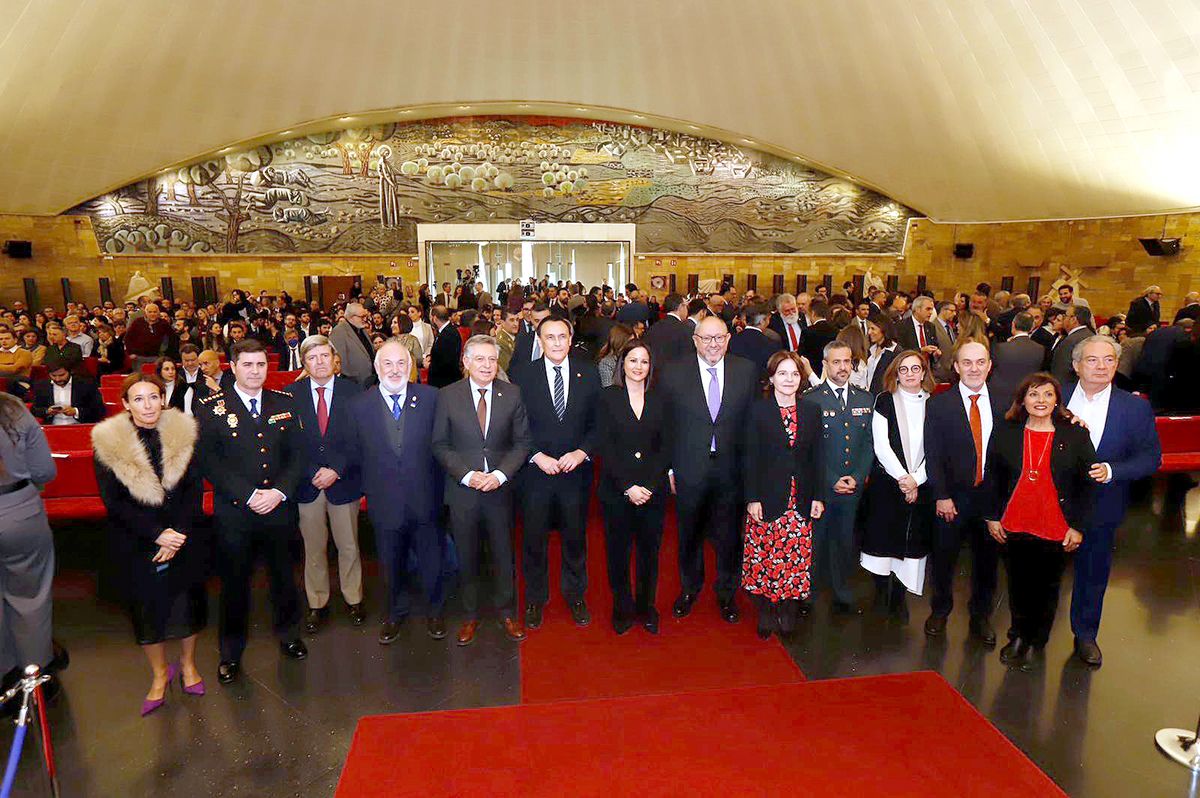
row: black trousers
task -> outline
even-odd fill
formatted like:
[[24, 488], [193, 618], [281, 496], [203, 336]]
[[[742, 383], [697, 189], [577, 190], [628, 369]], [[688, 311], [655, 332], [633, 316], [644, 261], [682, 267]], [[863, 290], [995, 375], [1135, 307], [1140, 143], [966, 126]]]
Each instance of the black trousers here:
[[[665, 496], [657, 494], [643, 506], [636, 506], [623, 497], [603, 501], [608, 573], [614, 600], [614, 615], [644, 614], [654, 606], [658, 581], [659, 557], [665, 514]], [[630, 568], [631, 552], [636, 554], [636, 589], [631, 588]]]
[[723, 478], [716, 468], [710, 467], [698, 484], [684, 486], [677, 484], [676, 504], [678, 520], [679, 548], [679, 564], [683, 592], [698, 594], [703, 587], [705, 580], [703, 545], [706, 535], [713, 543], [716, 554], [716, 579], [713, 587], [719, 601], [731, 600], [740, 584], [742, 557], [742, 547], [738, 491], [731, 481]]
[[507, 482], [497, 490], [488, 493], [472, 490], [467, 495], [457, 489], [449, 497], [451, 529], [460, 563], [460, 583], [463, 607], [469, 619], [477, 619], [479, 614], [480, 549], [480, 531], [487, 537], [493, 575], [493, 598], [496, 609], [504, 616], [510, 616], [514, 613], [515, 599], [512, 541], [512, 485]]
[[587, 586], [587, 556], [586, 519], [590, 483], [573, 474], [568, 476], [530, 479], [522, 488], [523, 547], [522, 570], [525, 581], [526, 603], [545, 604], [549, 599], [548, 548], [550, 533], [556, 521], [562, 544], [560, 588], [565, 599], [570, 603], [583, 600]]
[[291, 542], [299, 535], [294, 507], [282, 505], [269, 515], [261, 516], [248, 511], [219, 513], [216, 518], [217, 571], [221, 581], [219, 608], [219, 647], [222, 661], [239, 661], [247, 643], [251, 582], [256, 561], [261, 557], [267, 568], [272, 608], [272, 622], [274, 634], [282, 642], [298, 639], [301, 605], [294, 570]]
[[1005, 556], [1008, 576], [1010, 606], [1012, 618], [1009, 639], [1017, 637], [1039, 648], [1045, 646], [1049, 638], [1058, 607], [1062, 577], [1066, 566], [1067, 556], [1060, 541], [1049, 540], [1022, 533], [1009, 533], [1005, 547]]
[[958, 515], [951, 523], [935, 517], [931, 552], [929, 556], [929, 571], [931, 587], [931, 610], [934, 615], [948, 616], [953, 608], [953, 583], [958, 571], [958, 557], [965, 542], [972, 550], [971, 591], [969, 611], [972, 618], [988, 619], [992, 613], [998, 579], [999, 545], [989, 534], [982, 514], [983, 497], [981, 488], [972, 488], [954, 498]]
[[411, 609], [410, 586], [407, 574], [407, 555], [410, 550], [415, 553], [421, 595], [425, 598], [430, 617], [441, 616], [445, 593], [437, 588], [442, 565], [441, 546], [437, 525], [433, 522], [412, 520], [398, 528], [381, 528], [377, 526], [375, 530], [376, 544], [387, 597], [387, 620], [397, 621], [407, 616]]

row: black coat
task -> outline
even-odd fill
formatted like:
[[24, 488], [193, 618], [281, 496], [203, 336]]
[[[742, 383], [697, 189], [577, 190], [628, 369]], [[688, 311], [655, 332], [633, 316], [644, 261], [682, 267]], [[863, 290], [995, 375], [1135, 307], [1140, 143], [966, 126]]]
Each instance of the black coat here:
[[801, 342], [801, 352], [808, 360], [815, 373], [819, 376], [823, 376], [823, 352], [825, 346], [836, 338], [837, 331], [829, 320], [822, 318], [807, 328]]
[[[1087, 430], [1066, 421], [1056, 420], [1050, 458], [1050, 470], [1063, 514], [1070, 528], [1083, 532], [1089, 528], [1090, 511], [1098, 484], [1088, 476], [1088, 470], [1098, 461]], [[988, 505], [985, 514], [989, 520], [997, 521], [1001, 519], [1021, 476], [1024, 458], [1024, 424], [999, 420], [991, 437], [984, 484]]]
[[[894, 325], [895, 339], [902, 350], [921, 350], [919, 339], [912, 318], [898, 320]], [[934, 324], [931, 320], [923, 325], [925, 333], [926, 345], [937, 345], [937, 336]]]
[[[74, 376], [71, 380], [71, 406], [78, 410], [77, 420], [81, 423], [97, 423], [104, 420], [106, 413], [103, 399], [95, 383], [85, 378]], [[47, 379], [38, 381], [33, 384], [32, 403], [32, 413], [42, 424], [49, 424], [53, 421], [47, 415], [49, 407], [54, 404], [53, 383]]]
[[1028, 336], [1021, 336], [995, 345], [992, 355], [993, 367], [989, 380], [989, 390], [994, 391], [1001, 400], [1011, 402], [1016, 389], [1026, 377], [1042, 369], [1046, 351], [1044, 347]]
[[[948, 498], [957, 499], [973, 487], [975, 479], [974, 443], [966, 410], [957, 383], [948, 390], [931, 398], [926, 405], [924, 441], [929, 490], [934, 501]], [[998, 398], [997, 394], [989, 389], [988, 394], [992, 410], [993, 432], [1002, 421], [1009, 405]], [[986, 456], [988, 441], [985, 441], [985, 476], [989, 462]]]
[[761, 502], [763, 522], [774, 521], [786, 513], [793, 479], [796, 487], [796, 509], [802, 517], [809, 518], [812, 500], [825, 500], [824, 491], [819, 491], [817, 469], [821, 424], [820, 409], [813, 403], [796, 401], [798, 428], [794, 444], [790, 444], [779, 406], [773, 395], [754, 401], [748, 415], [746, 435], [755, 444], [743, 450], [743, 481], [746, 502]]
[[626, 390], [623, 386], [612, 386], [600, 392], [597, 404], [597, 452], [600, 458], [599, 498], [607, 502], [625, 502], [624, 491], [636, 484], [658, 495], [665, 495], [667, 486], [667, 466], [670, 447], [670, 429], [661, 392], [653, 389], [646, 393], [642, 415], [639, 420], [633, 413]]
[[888, 349], [883, 350], [872, 377], [869, 389], [872, 394], [878, 395], [884, 391], [884, 376], [891, 364], [900, 353], [902, 349], [899, 345], [895, 345]]
[[[600, 384], [596, 367], [583, 357], [569, 355], [562, 365], [563, 378], [569, 388], [563, 420], [558, 419], [545, 369], [546, 358], [540, 358], [518, 369], [510, 375], [521, 389], [532, 439], [531, 456], [540, 452], [556, 459], [579, 448], [590, 456], [595, 452], [596, 438], [595, 416]], [[560, 484], [573, 482], [586, 489], [591, 483], [591, 460], [587, 460], [569, 474], [547, 475], [534, 465], [522, 469], [520, 478], [525, 486], [535, 491], [544, 489], [549, 483]]]
[[[741, 483], [735, 472], [742, 466], [742, 449], [748, 443], [744, 428], [746, 415], [757, 391], [757, 377], [754, 365], [742, 358], [727, 354], [724, 363], [724, 387], [721, 406], [715, 423], [711, 420], [706, 400], [708, 373], [702, 380], [696, 356], [690, 355], [670, 364], [664, 370], [660, 385], [668, 405], [667, 416], [673, 426], [670, 466], [675, 472], [677, 491], [682, 492], [698, 486], [712, 469], [733, 484]], [[716, 438], [716, 457], [710, 457], [710, 445], [714, 434]]]
[[643, 339], [649, 347], [656, 366], [662, 366], [695, 351], [692, 335], [694, 331], [692, 327], [670, 313], [647, 329]]
[[1133, 330], [1144, 329], [1153, 323], [1159, 323], [1161, 316], [1161, 307], [1159, 302], [1150, 302], [1143, 296], [1131, 301], [1126, 318], [1126, 325]]
[[[880, 557], [905, 558], [918, 558], [926, 556], [930, 551], [934, 516], [933, 501], [928, 481], [919, 486], [917, 501], [911, 505], [906, 501], [896, 479], [891, 476], [876, 459], [873, 464], [865, 493], [866, 511], [862, 548], [864, 553]], [[902, 464], [905, 460], [893, 393], [883, 392], [876, 397], [874, 412], [887, 421], [889, 446]], [[921, 463], [905, 464], [911, 466], [910, 473], [917, 471]]]
[[428, 372], [428, 383], [436, 389], [452, 384], [462, 378], [462, 369], [461, 362], [463, 342], [456, 325], [448, 322], [436, 336], [430, 350], [430, 364]]
[[[791, 350], [790, 338], [781, 316], [777, 311], [770, 315], [769, 329], [773, 331], [780, 336], [780, 348]], [[798, 325], [800, 328], [800, 338], [801, 346], [797, 351], [804, 353], [803, 344], [803, 340], [808, 327], [806, 315], [800, 314], [798, 320]]]
[[752, 362], [758, 368], [760, 380], [765, 378], [768, 362], [773, 354], [780, 350], [780, 345], [766, 336], [760, 329], [748, 327], [744, 330], [734, 335], [729, 346], [729, 352]]

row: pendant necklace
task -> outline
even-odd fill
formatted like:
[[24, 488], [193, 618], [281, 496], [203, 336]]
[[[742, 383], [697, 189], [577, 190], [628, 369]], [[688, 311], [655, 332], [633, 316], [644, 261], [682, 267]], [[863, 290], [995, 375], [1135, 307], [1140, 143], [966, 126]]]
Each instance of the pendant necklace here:
[[[1025, 471], [1026, 478], [1032, 482], [1036, 482], [1039, 477], [1039, 470], [1034, 466], [1040, 466], [1053, 440], [1053, 432], [1048, 438], [1040, 456], [1036, 461], [1030, 460], [1026, 466]], [[1025, 451], [1031, 454], [1032, 440], [1031, 430], [1025, 429], [1026, 439]]]

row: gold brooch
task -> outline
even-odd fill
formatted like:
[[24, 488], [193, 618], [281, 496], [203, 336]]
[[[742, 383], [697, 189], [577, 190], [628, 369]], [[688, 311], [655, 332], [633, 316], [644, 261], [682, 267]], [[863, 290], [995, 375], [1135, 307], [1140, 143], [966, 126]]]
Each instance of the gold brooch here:
[[214, 415], [221, 416], [225, 415], [227, 411], [224, 404], [224, 400], [220, 400], [213, 408], [212, 411]]

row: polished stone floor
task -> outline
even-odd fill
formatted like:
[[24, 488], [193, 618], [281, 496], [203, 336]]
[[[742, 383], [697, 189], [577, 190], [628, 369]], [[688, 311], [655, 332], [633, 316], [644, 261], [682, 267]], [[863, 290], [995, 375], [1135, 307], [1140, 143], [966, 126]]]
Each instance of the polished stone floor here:
[[[395, 645], [384, 649], [375, 642], [376, 627], [353, 629], [343, 611], [309, 643], [310, 657], [303, 663], [282, 660], [268, 633], [264, 587], [256, 591], [256, 632], [244, 660], [244, 679], [231, 689], [217, 686], [214, 628], [201, 637], [201, 666], [210, 687], [206, 698], [182, 697], [176, 688], [163, 709], [144, 720], [137, 713], [149, 679], [122, 610], [98, 599], [93, 564], [102, 557], [99, 530], [81, 525], [56, 529], [61, 572], [56, 591], [56, 636], [70, 648], [72, 663], [50, 715], [64, 796], [331, 796], [358, 718], [365, 714], [453, 709], [515, 703], [520, 700], [518, 651], [493, 624], [485, 626], [478, 644], [466, 649], [428, 639], [421, 623], [409, 624]], [[927, 610], [924, 600], [913, 602], [912, 623], [902, 628], [870, 615], [848, 620], [834, 619], [821, 604], [787, 647], [808, 678], [820, 679], [936, 669], [1071, 795], [1103, 798], [1199, 795], [1187, 771], [1156, 752], [1152, 734], [1162, 726], [1191, 726], [1200, 712], [1200, 492], [1171, 490], [1161, 481], [1143, 495], [1123, 530], [1101, 635], [1106, 665], [1092, 672], [1069, 658], [1071, 642], [1066, 616], [1069, 581], [1043, 671], [1027, 674], [1005, 670], [994, 652], [967, 640], [965, 618], [955, 614], [946, 639], [930, 643], [919, 629]], [[49, 795], [33, 744], [22, 761], [16, 795]], [[368, 601], [374, 601], [379, 581], [368, 578]], [[1008, 622], [1003, 605], [995, 615], [999, 630]], [[6, 751], [13, 732], [5, 725], [0, 741]]]

